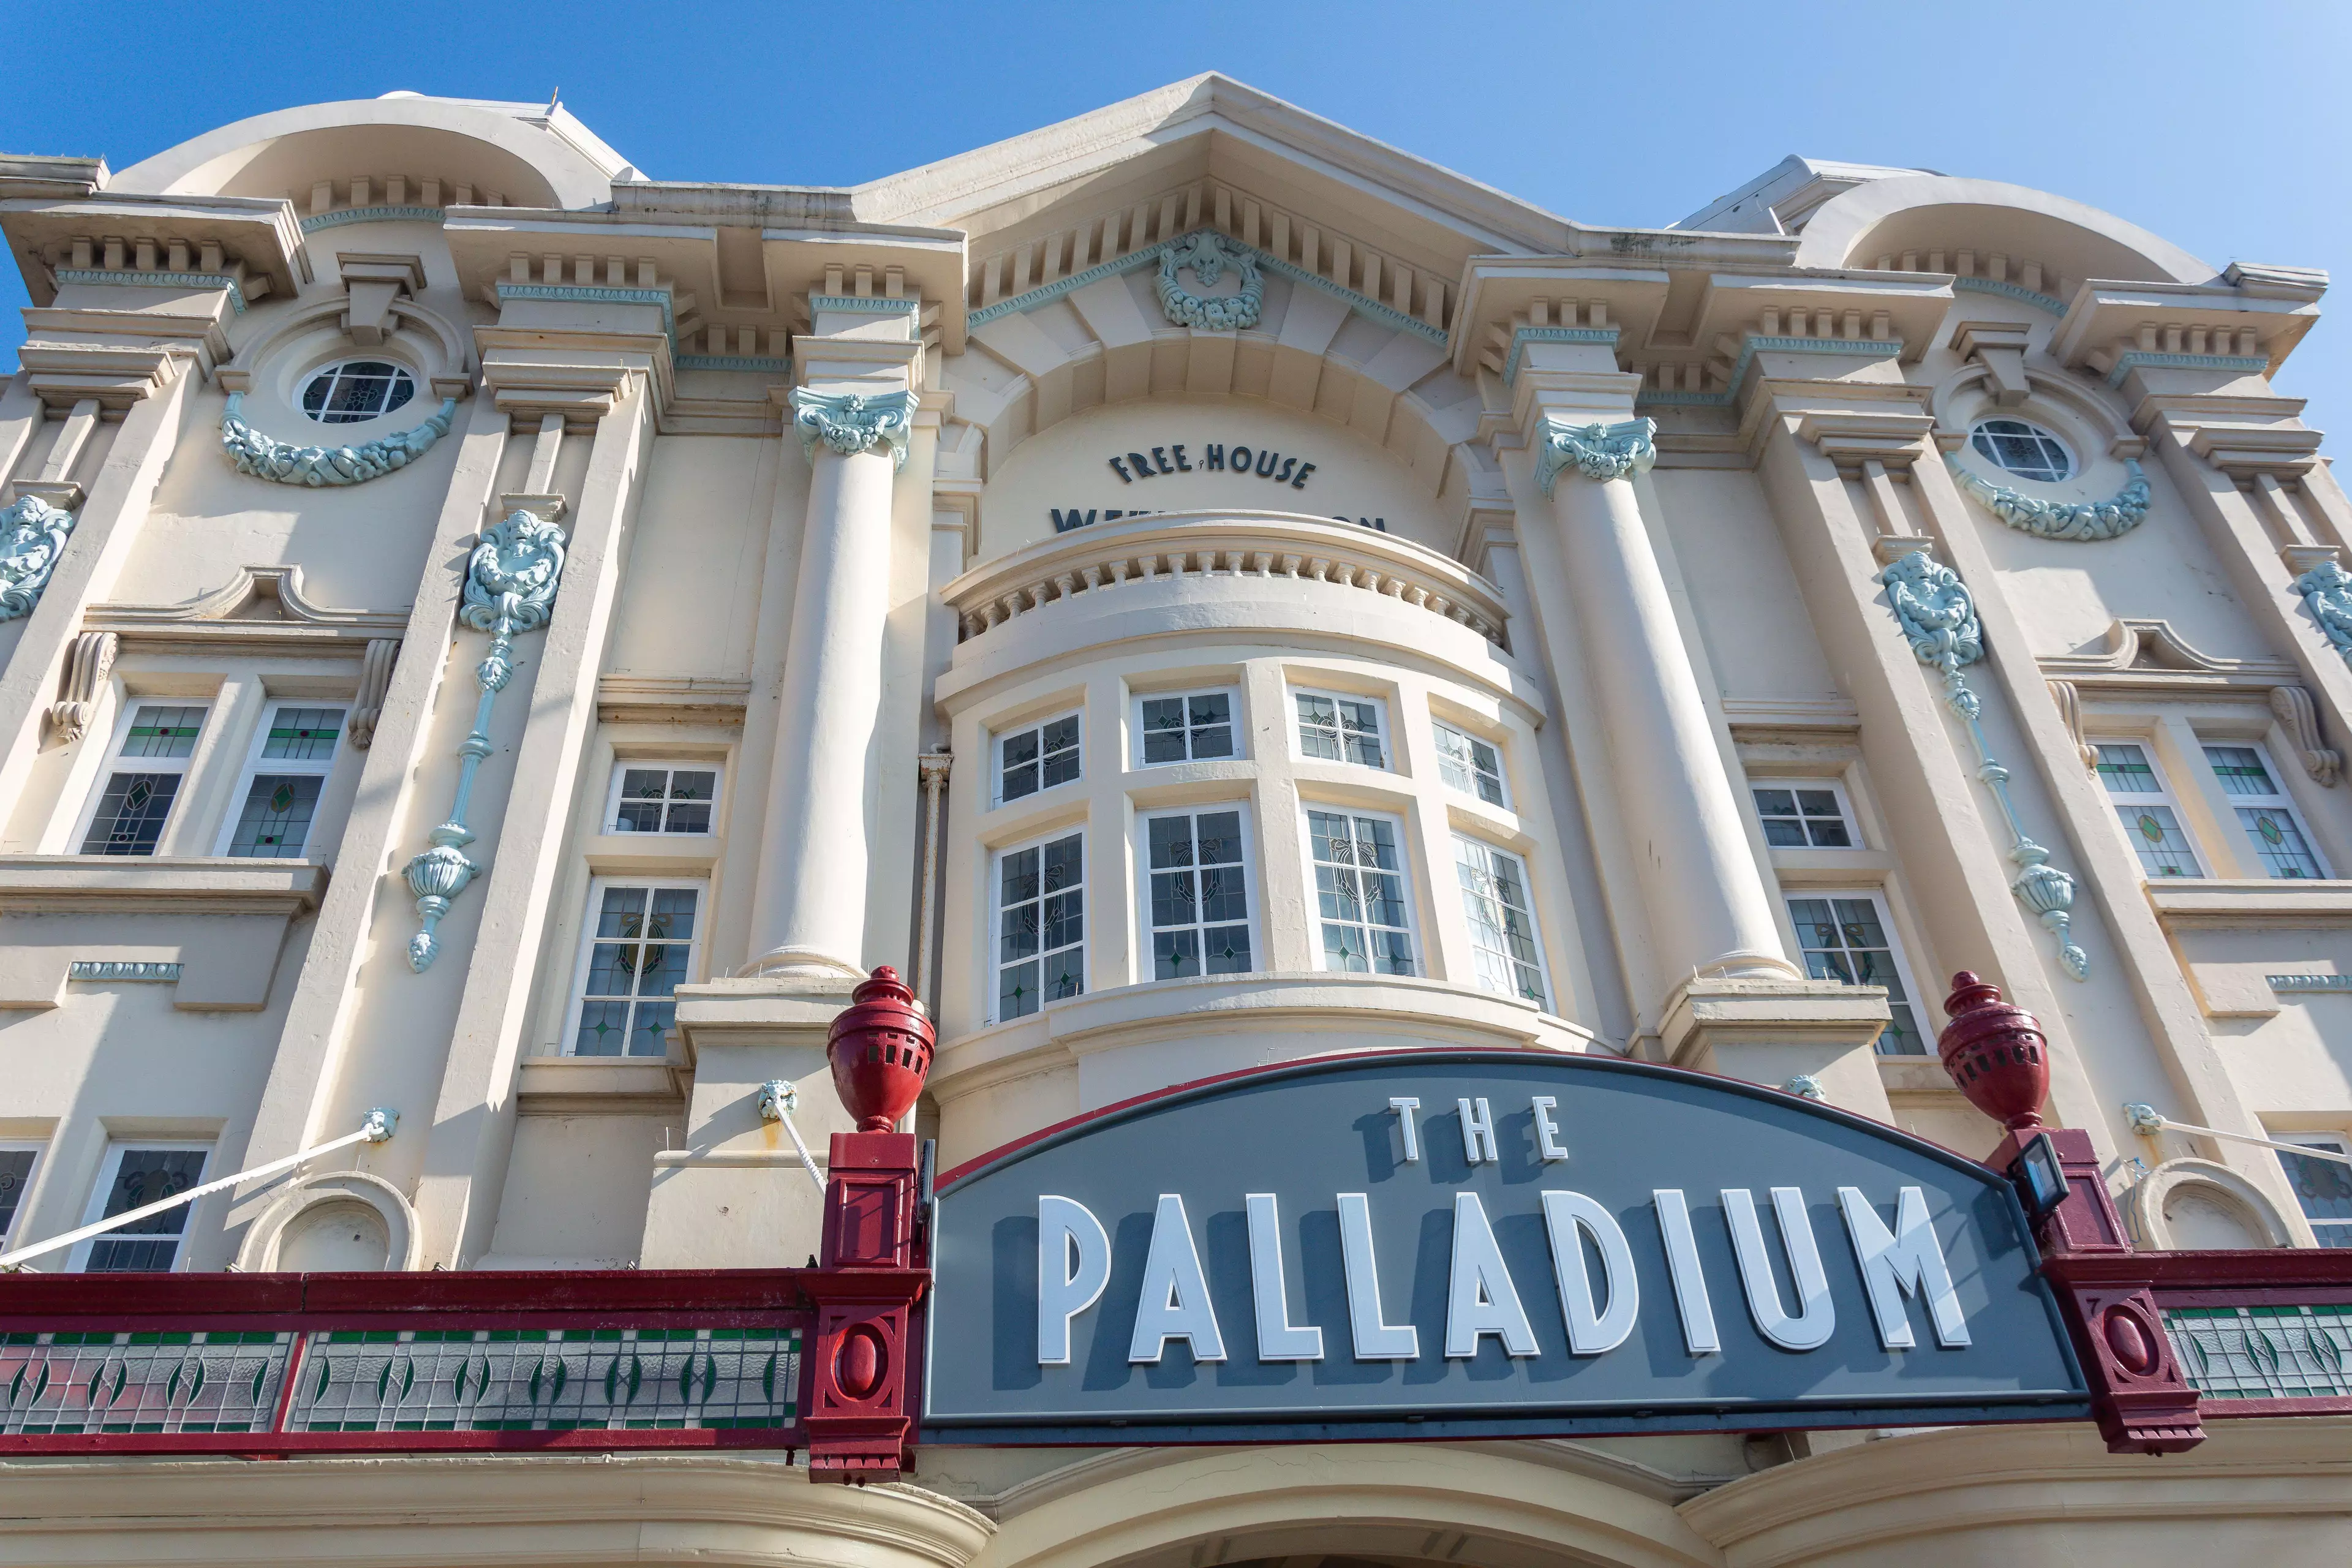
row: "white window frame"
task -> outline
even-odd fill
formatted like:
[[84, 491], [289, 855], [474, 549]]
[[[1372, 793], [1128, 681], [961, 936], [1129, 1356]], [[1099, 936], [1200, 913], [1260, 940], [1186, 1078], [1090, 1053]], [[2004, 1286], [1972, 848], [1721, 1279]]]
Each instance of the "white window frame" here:
[[697, 894], [695, 926], [688, 943], [689, 950], [683, 984], [695, 984], [700, 975], [711, 911], [711, 882], [708, 878], [690, 876], [598, 876], [592, 877], [581, 920], [581, 933], [559, 1045], [559, 1054], [592, 1061], [657, 1061], [665, 1058], [649, 1055], [631, 1056], [627, 1050], [628, 1033], [623, 1035], [623, 1051], [615, 1057], [583, 1055], [577, 1050], [577, 1035], [586, 1002], [585, 986], [592, 967], [604, 895], [607, 889], [643, 889], [651, 891], [692, 889]]
[[[1310, 813], [1334, 813], [1352, 818], [1370, 818], [1387, 822], [1394, 828], [1405, 921], [1402, 927], [1358, 927], [1368, 930], [1402, 930], [1413, 945], [1413, 977], [1425, 977], [1429, 973], [1428, 945], [1421, 925], [1412, 855], [1413, 841], [1404, 819], [1395, 813], [1311, 800], [1302, 801], [1299, 814], [1300, 845], [1306, 877], [1307, 932], [1318, 972], [1339, 973], [1356, 973], [1329, 967], [1322, 940], [1324, 919], [1321, 915]], [[1401, 978], [1372, 968], [1365, 972], [1370, 978]]]
[[[1161, 983], [1157, 973], [1156, 936], [1162, 931], [1188, 930], [1204, 933], [1210, 922], [1196, 921], [1187, 927], [1157, 927], [1152, 911], [1150, 822], [1229, 811], [1238, 814], [1237, 837], [1240, 847], [1246, 926], [1251, 945], [1252, 965], [1241, 973], [1264, 973], [1269, 968], [1264, 925], [1260, 919], [1261, 892], [1256, 858], [1256, 836], [1251, 805], [1245, 800], [1213, 800], [1137, 814], [1134, 853], [1139, 939], [1137, 955], [1137, 979], [1142, 983]], [[1200, 974], [1179, 979], [1221, 978], [1209, 975], [1204, 962]], [[1216, 921], [1220, 927], [1236, 922]]]
[[[415, 367], [389, 356], [360, 354], [327, 361], [303, 375], [295, 389], [291, 405], [299, 416], [331, 428], [370, 422], [420, 407], [419, 398], [425, 390], [425, 379]], [[355, 419], [331, 419], [323, 417], [324, 408], [315, 414], [303, 405], [310, 388], [322, 377], [340, 379], [340, 372], [359, 364], [385, 364], [409, 383], [409, 396], [400, 404], [379, 409]], [[396, 381], [387, 378], [387, 395]]]
[[[2074, 443], [2048, 426], [2015, 414], [2003, 412], [1986, 415], [1970, 423], [1967, 443], [1969, 453], [2000, 473], [2032, 483], [2063, 483], [2081, 477], [2084, 467]], [[2053, 478], [2022, 473], [2009, 467], [1977, 445], [1980, 436], [1994, 443], [2003, 437], [2012, 439], [2020, 438], [2015, 432], [1990, 432], [1985, 427], [1997, 422], [2025, 426], [2030, 432], [2055, 446], [2066, 461], [2066, 472]]]
[[[600, 834], [635, 838], [704, 838], [716, 837], [720, 801], [725, 785], [724, 767], [719, 762], [663, 757], [659, 758], [616, 758], [611, 773]], [[618, 820], [625, 775], [632, 771], [660, 770], [670, 777], [680, 772], [709, 773], [713, 780], [709, 805], [709, 826], [699, 831], [673, 831], [666, 826], [656, 833], [621, 827]], [[668, 784], [666, 776], [663, 819], [667, 825], [672, 801], [667, 796]]]
[[[1553, 994], [1543, 936], [1533, 894], [1532, 880], [1527, 856], [1482, 837], [1457, 830], [1451, 835], [1454, 846], [1457, 890], [1461, 897], [1467, 944], [1473, 955], [1473, 979], [1483, 990], [1536, 1003], [1545, 1013], [1554, 1012]], [[1517, 868], [1520, 889], [1526, 901], [1523, 910], [1535, 955], [1534, 966], [1542, 994], [1530, 998], [1516, 987], [1499, 992], [1476, 973], [1476, 958], [1482, 950], [1476, 939], [1477, 922], [1472, 919], [1470, 905], [1473, 895], [1470, 889], [1460, 886], [1461, 848], [1465, 845], [1510, 860]], [[1519, 961], [1507, 952], [1496, 955], [1515, 970]]]
[[1352, 692], [1293, 684], [1289, 688], [1290, 700], [1288, 718], [1293, 754], [1301, 761], [1340, 766], [1372, 766], [1343, 757], [1337, 759], [1315, 757], [1305, 750], [1304, 720], [1297, 700], [1302, 697], [1318, 698], [1334, 702], [1349, 702], [1369, 705], [1374, 712], [1382, 759], [1376, 771], [1395, 772], [1396, 753], [1394, 733], [1387, 702], [1383, 698]]
[[[2213, 739], [2199, 737], [2200, 761], [2213, 775], [2215, 786], [2234, 817], [2237, 810], [2273, 810], [2286, 816], [2296, 829], [2318, 870], [2318, 879], [2331, 879], [2334, 875], [2327, 858], [2306, 821], [2287, 793], [2282, 773], [2266, 746], [2254, 740]], [[2230, 790], [2211, 752], [2223, 747], [2252, 751], [2272, 781], [2273, 792], [2265, 795], [2242, 795]], [[2248, 847], [2241, 850], [2260, 864], [2263, 851], [2253, 844], [2254, 831], [2242, 820], [2233, 820]], [[2290, 881], [2305, 879], [2275, 876], [2264, 869], [2270, 879]], [[2226, 821], [2221, 825], [2225, 829], [2233, 824]]]
[[[2171, 786], [2150, 738], [2137, 736], [2092, 736], [2095, 754], [2107, 746], [2129, 746], [2138, 751], [2158, 787], [2154, 793], [2119, 794], [2111, 790], [2095, 763], [2093, 772], [2102, 798], [2110, 807], [2110, 815], [2145, 882], [2165, 882], [2209, 878], [2214, 874], [2209, 863], [2208, 846], [2200, 845], [2179, 795]], [[2168, 807], [2197, 868], [2185, 878], [2159, 877], [2146, 866], [2130, 826], [2123, 820], [2119, 807], [2132, 800]]]
[[[1514, 809], [1504, 745], [1479, 734], [1465, 726], [1432, 716], [1433, 741], [1437, 752], [1440, 781], [1451, 791], [1507, 813]], [[1476, 765], [1475, 750], [1467, 765], [1473, 784], [1467, 790], [1444, 776], [1449, 763], [1456, 762], [1444, 751], [1444, 737], [1448, 734], [1458, 737], [1474, 747], [1483, 746], [1495, 755], [1495, 780], [1500, 800], [1489, 802], [1475, 787], [1477, 780], [1484, 776]]]
[[[110, 1141], [85, 1207], [81, 1226], [96, 1225], [105, 1218], [105, 1205], [119, 1175], [123, 1157], [131, 1151], [161, 1152], [200, 1151], [205, 1155], [193, 1185], [201, 1185], [211, 1177], [211, 1156], [215, 1147], [211, 1141], [160, 1138], [121, 1138]], [[77, 1243], [68, 1253], [66, 1272], [86, 1273], [90, 1255], [101, 1241], [125, 1238], [110, 1231]], [[182, 1205], [181, 1230], [173, 1239], [172, 1258], [167, 1271], [180, 1271], [184, 1261], [184, 1246], [194, 1215], [194, 1201]]]
[[[225, 818], [215, 837], [214, 856], [228, 858], [254, 780], [261, 776], [298, 775], [317, 777], [320, 782], [320, 804], [325, 803], [326, 782], [341, 760], [346, 743], [352, 703], [341, 700], [271, 700], [264, 710], [262, 720], [250, 742]], [[264, 758], [274, 721], [284, 710], [333, 709], [341, 713], [332, 751], [326, 759]], [[289, 858], [307, 859], [319, 821], [316, 808], [306, 832], [300, 854]]]
[[19, 1228], [31, 1210], [31, 1199], [46, 1164], [47, 1144], [45, 1141], [35, 1139], [0, 1139], [0, 1154], [30, 1152], [34, 1157], [27, 1168], [15, 1210], [6, 1222], [0, 1225], [0, 1247], [4, 1247], [17, 1239]]
[[[1037, 800], [1055, 790], [1084, 782], [1087, 731], [1085, 710], [1082, 706], [1060, 710], [1030, 721], [991, 731], [989, 791], [991, 806]], [[1040, 783], [1036, 789], [1008, 799], [1004, 794], [1004, 749], [1007, 742], [1034, 731], [1041, 737], [1038, 762]], [[1079, 771], [1070, 778], [1050, 784], [1044, 783], [1045, 755], [1042, 733], [1045, 728], [1066, 719], [1076, 720], [1076, 754]]]
[[[1918, 1053], [1883, 1052], [1874, 1041], [1874, 1054], [1902, 1059], [1934, 1059], [1937, 1053], [1937, 1038], [1928, 996], [1918, 984], [1884, 891], [1873, 887], [1815, 888], [1811, 887], [1781, 888], [1781, 910], [1797, 936], [1799, 963], [1802, 963], [1807, 944], [1790, 905], [1801, 900], [1868, 900], [1886, 939], [1888, 954], [1906, 992], [1903, 1003], [1911, 1013], [1921, 1047]], [[1851, 952], [1841, 944], [1840, 952]]]
[[[1809, 829], [1805, 845], [1772, 845], [1767, 837], [1767, 847], [1773, 850], [1787, 849], [1859, 850], [1866, 847], [1849, 795], [1839, 781], [1825, 777], [1751, 777], [1748, 781], [1748, 805], [1763, 832], [1766, 814], [1755, 797], [1757, 791], [1770, 789], [1792, 791], [1828, 791], [1832, 796], [1850, 843], [1845, 846], [1812, 845]], [[1801, 807], [1798, 820], [1801, 824], [1818, 819], [1803, 817]]]
[[[1134, 740], [1131, 765], [1137, 769], [1174, 766], [1195, 762], [1235, 762], [1246, 760], [1245, 735], [1243, 715], [1242, 693], [1237, 687], [1217, 686], [1171, 690], [1139, 691], [1133, 694], [1130, 711]], [[1187, 757], [1160, 762], [1151, 762], [1145, 757], [1146, 732], [1143, 706], [1148, 702], [1179, 700], [1187, 702], [1203, 697], [1223, 697], [1227, 700], [1232, 749], [1224, 757]], [[1191, 751], [1190, 710], [1187, 707], [1186, 750]]]
[[[131, 696], [124, 700], [106, 752], [78, 816], [67, 853], [81, 854], [111, 777], [118, 772], [175, 773], [181, 780], [159, 832], [153, 850], [147, 856], [105, 857], [126, 859], [151, 858], [163, 855], [179, 814], [191, 801], [190, 777], [204, 746], [206, 732], [216, 715], [217, 704], [210, 698]], [[125, 758], [122, 753], [140, 714], [150, 708], [194, 709], [202, 713], [196, 736], [187, 756]]]
[[1035, 1016], [1052, 1000], [1044, 995], [1044, 961], [1049, 954], [1068, 952], [1071, 944], [1048, 949], [1041, 945], [1033, 958], [1012, 961], [1015, 963], [1037, 962], [1040, 968], [1040, 990], [1036, 1008], [1009, 1019], [1001, 1016], [1003, 971], [1011, 966], [1003, 958], [1003, 878], [1005, 859], [1034, 849], [1040, 853], [1041, 884], [1037, 900], [1042, 923], [1045, 891], [1042, 885], [1043, 854], [1046, 847], [1074, 837], [1079, 842], [1079, 939], [1076, 944], [1080, 996], [1087, 988], [1087, 956], [1091, 947], [1092, 889], [1090, 837], [1083, 824], [1066, 824], [1061, 827], [1004, 846], [990, 854], [985, 889], [987, 947], [985, 1012], [991, 1025]]
[[[2341, 1154], [2352, 1153], [2352, 1139], [2342, 1133], [2316, 1133], [2269, 1131], [2268, 1135], [2275, 1142], [2324, 1150]], [[2317, 1237], [2326, 1226], [2326, 1233], [2345, 1236], [2347, 1246], [2352, 1246], [2352, 1219], [2315, 1219], [2305, 1212], [2303, 1216]], [[2297, 1192], [2298, 1210], [2302, 1208], [2302, 1194]], [[2352, 1173], [2352, 1166], [2346, 1166], [2347, 1173]]]

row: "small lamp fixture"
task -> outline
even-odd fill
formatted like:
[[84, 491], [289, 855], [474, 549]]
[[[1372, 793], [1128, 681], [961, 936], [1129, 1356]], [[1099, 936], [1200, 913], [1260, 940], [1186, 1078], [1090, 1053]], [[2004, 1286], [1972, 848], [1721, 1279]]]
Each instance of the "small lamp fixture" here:
[[2053, 1212], [2069, 1196], [2070, 1187], [2053, 1138], [2044, 1130], [2027, 1140], [2011, 1171], [2021, 1198], [2031, 1217], [2038, 1221]]

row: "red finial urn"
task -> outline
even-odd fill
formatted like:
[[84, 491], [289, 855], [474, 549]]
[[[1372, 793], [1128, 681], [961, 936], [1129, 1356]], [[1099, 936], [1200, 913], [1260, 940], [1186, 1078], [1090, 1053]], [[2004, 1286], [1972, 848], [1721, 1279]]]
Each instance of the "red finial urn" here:
[[2023, 1133], [2042, 1126], [2040, 1109], [2048, 1093], [2050, 1079], [2047, 1042], [2032, 1013], [2002, 1000], [2000, 989], [1967, 971], [1955, 974], [1952, 992], [1945, 1005], [1949, 1022], [1938, 1038], [1939, 1054], [1945, 1068], [1973, 1106], [2015, 1132]]
[[887, 1132], [914, 1106], [923, 1088], [934, 1054], [935, 1031], [894, 968], [884, 964], [855, 990], [851, 1003], [830, 1025], [827, 1049], [837, 1095], [864, 1132]]

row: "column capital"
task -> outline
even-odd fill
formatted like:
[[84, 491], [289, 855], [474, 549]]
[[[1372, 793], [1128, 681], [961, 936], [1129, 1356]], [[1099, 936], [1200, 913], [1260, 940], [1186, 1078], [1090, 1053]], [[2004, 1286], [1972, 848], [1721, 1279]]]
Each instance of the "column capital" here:
[[812, 462], [818, 443], [845, 457], [854, 456], [885, 446], [891, 453], [894, 473], [905, 466], [917, 401], [914, 394], [905, 389], [883, 393], [822, 393], [803, 386], [793, 388], [787, 396], [794, 427]]
[[1655, 423], [1647, 417], [1577, 426], [1548, 413], [1540, 416], [1534, 431], [1538, 442], [1537, 479], [1543, 495], [1551, 496], [1561, 469], [1571, 467], [1586, 478], [1604, 481], [1647, 470], [1655, 460]]

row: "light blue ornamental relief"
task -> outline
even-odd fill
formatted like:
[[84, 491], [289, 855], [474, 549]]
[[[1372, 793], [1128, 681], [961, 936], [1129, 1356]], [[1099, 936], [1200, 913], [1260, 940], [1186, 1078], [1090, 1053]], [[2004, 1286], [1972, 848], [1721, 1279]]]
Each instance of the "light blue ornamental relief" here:
[[1649, 469], [1655, 460], [1654, 422], [1645, 417], [1621, 422], [1572, 426], [1546, 416], [1540, 427], [1536, 477], [1542, 494], [1552, 496], [1559, 472], [1571, 467], [1585, 478], [1606, 481]]
[[30, 615], [61, 558], [77, 521], [75, 515], [53, 506], [38, 497], [27, 494], [0, 511], [0, 622]]
[[286, 484], [316, 487], [344, 486], [361, 483], [403, 468], [429, 450], [450, 429], [457, 406], [456, 398], [445, 398], [438, 411], [417, 426], [358, 446], [333, 447], [281, 443], [256, 430], [241, 419], [243, 393], [232, 393], [227, 399], [222, 424], [222, 446], [238, 471]]
[[[1256, 326], [1261, 320], [1264, 294], [1263, 277], [1254, 249], [1211, 231], [1201, 231], [1162, 252], [1159, 264], [1157, 291], [1164, 314], [1171, 324], [1207, 331], [1238, 331]], [[1229, 266], [1235, 271], [1240, 290], [1232, 296], [1198, 296], [1185, 290], [1178, 281], [1180, 271], [1190, 269], [1202, 289], [1215, 288]]]
[[813, 463], [817, 443], [845, 457], [862, 454], [881, 444], [892, 452], [894, 472], [902, 468], [907, 459], [915, 398], [905, 390], [871, 395], [850, 394], [828, 395], [796, 387], [789, 394], [794, 426], [805, 452]]
[[2127, 483], [2118, 493], [2102, 501], [2074, 503], [2038, 499], [1989, 481], [1948, 455], [1946, 461], [1960, 487], [2011, 528], [2042, 538], [2073, 541], [2099, 541], [2118, 537], [2137, 528], [2147, 514], [2153, 497], [2143, 469], [2137, 461], [2127, 461]]
[[2075, 888], [2074, 878], [2049, 864], [2049, 852], [2024, 834], [2008, 788], [2009, 772], [1991, 757], [1980, 725], [1980, 700], [1960, 672], [1983, 657], [1983, 632], [1969, 592], [1956, 574], [1922, 551], [1912, 551], [1877, 574], [1900, 628], [1920, 663], [1941, 672], [1946, 707], [1965, 723], [1978, 759], [1978, 777], [1991, 793], [2012, 840], [2007, 855], [2019, 870], [2010, 886], [2013, 895], [2054, 937], [2063, 967], [2077, 982], [2088, 978], [2088, 956], [2068, 935]]
[[476, 672], [479, 697], [472, 729], [460, 745], [461, 771], [449, 818], [431, 831], [432, 847], [411, 859], [404, 872], [422, 923], [407, 946], [411, 969], [422, 973], [438, 954], [435, 928], [482, 868], [463, 851], [476, 837], [467, 823], [470, 796], [480, 763], [493, 749], [487, 731], [497, 698], [511, 676], [512, 637], [546, 626], [560, 585], [566, 543], [561, 528], [528, 511], [517, 510], [484, 532], [468, 559], [458, 616], [464, 626], [490, 633], [492, 641]]
[[2333, 559], [2325, 560], [2306, 572], [2294, 583], [2294, 591], [2302, 595], [2312, 617], [2329, 642], [2348, 665], [2352, 665], [2352, 575]]

